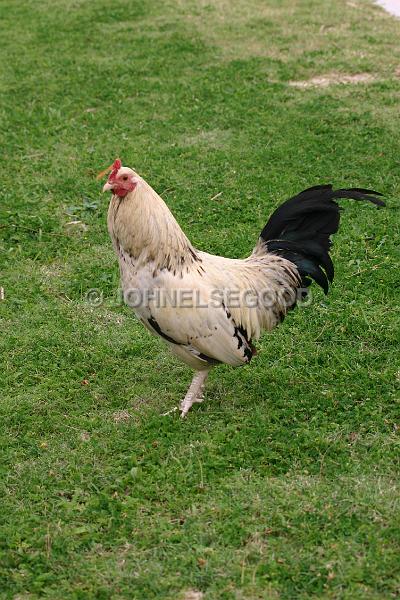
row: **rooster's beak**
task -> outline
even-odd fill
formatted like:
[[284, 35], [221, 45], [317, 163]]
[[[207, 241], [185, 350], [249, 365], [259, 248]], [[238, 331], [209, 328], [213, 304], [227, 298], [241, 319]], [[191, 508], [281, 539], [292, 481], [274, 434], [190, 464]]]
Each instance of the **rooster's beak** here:
[[108, 182], [107, 181], [103, 187], [103, 190], [101, 191], [105, 192], [108, 191], [112, 191], [113, 189], [113, 184], [112, 184]]

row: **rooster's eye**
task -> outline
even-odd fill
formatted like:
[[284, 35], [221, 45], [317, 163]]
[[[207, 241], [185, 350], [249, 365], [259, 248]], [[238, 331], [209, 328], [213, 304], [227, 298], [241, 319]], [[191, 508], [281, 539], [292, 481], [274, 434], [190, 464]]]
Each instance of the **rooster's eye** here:
[[121, 178], [125, 181], [127, 181], [128, 180], [128, 176], [126, 175]]

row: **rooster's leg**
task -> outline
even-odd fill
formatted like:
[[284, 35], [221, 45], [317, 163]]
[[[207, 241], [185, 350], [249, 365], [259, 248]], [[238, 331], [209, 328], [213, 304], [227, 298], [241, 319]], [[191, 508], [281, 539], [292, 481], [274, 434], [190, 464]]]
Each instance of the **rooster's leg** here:
[[195, 373], [191, 384], [187, 393], [185, 397], [182, 401], [180, 407], [181, 413], [181, 417], [185, 417], [188, 412], [194, 403], [198, 402], [202, 402], [203, 398], [201, 394], [206, 380], [208, 376], [208, 370], [202, 370]]

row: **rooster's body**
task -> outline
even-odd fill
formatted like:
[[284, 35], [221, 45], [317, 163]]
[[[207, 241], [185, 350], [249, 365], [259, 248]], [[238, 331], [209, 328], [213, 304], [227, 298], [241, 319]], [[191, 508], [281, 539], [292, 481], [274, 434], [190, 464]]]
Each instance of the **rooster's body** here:
[[328, 282], [333, 280], [333, 266], [329, 255], [330, 235], [336, 232], [339, 224], [339, 209], [334, 199], [343, 197], [369, 200], [381, 206], [383, 202], [370, 194], [381, 195], [374, 191], [357, 189], [333, 191], [331, 186], [320, 186], [307, 190], [280, 206], [267, 223], [251, 256], [245, 259], [230, 259], [205, 253], [194, 248], [160, 196], [135, 172], [116, 161], [114, 168], [104, 189], [113, 191], [108, 216], [108, 228], [119, 260], [122, 286], [125, 300], [148, 329], [165, 340], [175, 354], [196, 371], [191, 387], [181, 405], [183, 417], [195, 401], [201, 401], [201, 391], [210, 368], [220, 363], [238, 366], [248, 363], [255, 352], [252, 342], [257, 339], [262, 331], [273, 329], [295, 305], [298, 298], [305, 295], [312, 278], [327, 292]]

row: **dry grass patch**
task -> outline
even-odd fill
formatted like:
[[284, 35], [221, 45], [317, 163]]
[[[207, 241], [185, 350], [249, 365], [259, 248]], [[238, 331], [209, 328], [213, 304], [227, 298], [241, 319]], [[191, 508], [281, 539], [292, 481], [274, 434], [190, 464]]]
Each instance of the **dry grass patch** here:
[[182, 146], [186, 147], [202, 145], [214, 149], [223, 148], [232, 136], [232, 134], [229, 130], [215, 129], [206, 131], [204, 130], [199, 131], [193, 135], [185, 136], [181, 136], [179, 143]]
[[125, 422], [129, 421], [131, 418], [131, 414], [126, 410], [120, 410], [115, 412], [114, 412], [112, 416], [114, 422], [118, 424], [118, 423]]
[[204, 595], [201, 591], [195, 590], [191, 589], [193, 590], [188, 590], [184, 592], [182, 596], [182, 600], [202, 600]]
[[64, 268], [64, 267], [59, 264], [55, 263], [51, 263], [51, 264], [42, 265], [40, 268], [40, 272], [44, 279], [46, 280], [59, 277], [63, 274]]
[[317, 87], [322, 88], [328, 87], [332, 85], [345, 84], [359, 84], [363, 83], [366, 84], [375, 82], [377, 79], [375, 75], [368, 73], [359, 73], [354, 75], [338, 73], [332, 73], [326, 75], [314, 77], [308, 80], [300, 81], [289, 81], [288, 84], [293, 87], [304, 89]]

